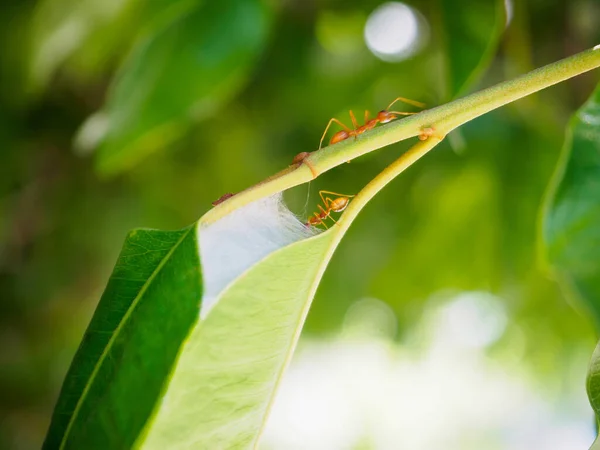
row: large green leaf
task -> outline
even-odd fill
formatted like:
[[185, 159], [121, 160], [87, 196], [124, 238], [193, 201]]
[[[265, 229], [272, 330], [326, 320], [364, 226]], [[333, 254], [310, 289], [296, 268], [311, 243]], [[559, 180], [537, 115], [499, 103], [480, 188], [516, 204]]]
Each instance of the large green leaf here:
[[[316, 236], [276, 202], [274, 206], [245, 213], [253, 204], [235, 211], [212, 225], [197, 225], [177, 232], [135, 231], [128, 237], [118, 263], [65, 381], [45, 444], [45, 448], [195, 448], [254, 448], [265, 424], [276, 389], [295, 347], [317, 285], [333, 251], [346, 228], [337, 226]], [[215, 278], [222, 287], [209, 298], [213, 305], [208, 313], [204, 310], [208, 292], [213, 291]], [[201, 284], [200, 253], [207, 268], [202, 270], [204, 279]]]
[[174, 448], [221, 448], [226, 449], [255, 448], [283, 371], [291, 357], [315, 291], [335, 241], [335, 232], [327, 232], [313, 238], [298, 242], [273, 253], [242, 275], [225, 292], [204, 323], [195, 328], [184, 348], [167, 393], [144, 442], [144, 447], [155, 449]]
[[[596, 415], [597, 419], [600, 418], [600, 341], [593, 352], [593, 353], [589, 368], [586, 386], [590, 403]], [[590, 450], [596, 450], [600, 449], [600, 436], [598, 436], [590, 448]]]
[[[588, 101], [572, 118], [568, 129], [564, 147], [553, 184], [550, 190], [543, 218], [543, 240], [547, 257], [563, 285], [584, 308], [598, 330], [600, 330], [600, 84]], [[590, 403], [598, 417], [600, 417], [600, 343], [594, 351], [588, 375], [587, 388]], [[600, 448], [600, 441], [597, 439], [592, 446], [593, 449]]]
[[596, 414], [600, 416], [600, 342], [595, 348], [590, 365], [587, 381], [587, 390], [590, 403]]
[[548, 200], [543, 219], [543, 240], [548, 260], [565, 286], [581, 302], [600, 331], [600, 86], [590, 99], [573, 117], [568, 130], [562, 155]]
[[106, 449], [131, 447], [160, 398], [162, 390], [176, 358], [181, 343], [198, 317], [201, 282], [195, 232], [193, 227], [181, 231], [171, 232], [137, 230], [130, 233], [105, 291], [64, 382], [44, 446], [45, 449], [68, 448]]
[[506, 23], [506, 16], [503, 0], [482, 0], [474, 2], [469, 0], [440, 0], [440, 18], [442, 46], [444, 50], [446, 91], [445, 96], [447, 100], [463, 94], [476, 82], [492, 60], [497, 45]]
[[231, 98], [245, 83], [254, 62], [266, 43], [270, 14], [269, 8], [260, 0], [233, 0], [223, 4], [216, 2], [187, 2], [192, 5], [182, 14], [179, 7], [172, 21], [164, 20], [165, 24], [139, 43], [124, 64], [112, 85], [104, 113], [107, 117], [108, 131], [98, 153], [98, 168], [104, 172], [115, 172], [131, 166], [150, 152], [163, 147], [182, 133], [193, 119], [202, 118]]

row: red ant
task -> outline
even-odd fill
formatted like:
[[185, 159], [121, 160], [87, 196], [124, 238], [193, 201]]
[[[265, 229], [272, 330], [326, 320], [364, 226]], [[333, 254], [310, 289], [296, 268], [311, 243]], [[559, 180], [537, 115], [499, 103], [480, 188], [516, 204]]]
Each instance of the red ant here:
[[227, 193], [223, 195], [218, 199], [212, 202], [212, 205], [215, 206], [234, 196], [236, 194], [232, 193]]
[[347, 139], [352, 136], [356, 137], [365, 132], [372, 129], [379, 123], [384, 124], [390, 122], [400, 116], [418, 114], [414, 112], [405, 112], [389, 111], [392, 105], [399, 101], [421, 108], [425, 108], [425, 104], [398, 96], [385, 110], [379, 111], [375, 119], [369, 119], [370, 111], [365, 111], [364, 121], [365, 125], [359, 126], [352, 110], [349, 111], [354, 129], [351, 129], [336, 118], [330, 119], [321, 139], [319, 149], [321, 149], [323, 141], [332, 122], [337, 123], [345, 129], [339, 131], [334, 134], [330, 141], [330, 145], [340, 142]]
[[[321, 190], [319, 194], [325, 207], [319, 205], [318, 207], [319, 211], [314, 213], [314, 215], [310, 216], [305, 225], [308, 226], [315, 226], [321, 224], [327, 228], [328, 228], [324, 220], [329, 217], [334, 223], [337, 223], [335, 219], [331, 216], [331, 212], [341, 212], [346, 209], [351, 199], [355, 195], [347, 195], [339, 194], [334, 192]], [[337, 198], [333, 200], [330, 198], [325, 196], [324, 194], [329, 194], [337, 196]]]

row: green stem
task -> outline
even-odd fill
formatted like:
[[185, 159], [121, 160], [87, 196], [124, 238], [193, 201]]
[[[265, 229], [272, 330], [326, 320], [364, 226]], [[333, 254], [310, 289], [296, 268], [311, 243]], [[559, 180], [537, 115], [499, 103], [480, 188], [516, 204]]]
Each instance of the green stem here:
[[[314, 152], [306, 159], [304, 164], [288, 168], [260, 183], [236, 195], [207, 212], [199, 221], [203, 225], [211, 223], [226, 215], [232, 211], [253, 201], [309, 181], [323, 172], [371, 151], [421, 134], [424, 128], [433, 127], [437, 135], [443, 136], [464, 123], [511, 102], [600, 66], [600, 45], [591, 49], [548, 65], [516, 78], [499, 84], [441, 106], [430, 109], [404, 119], [395, 121], [368, 132], [354, 140], [350, 139]], [[418, 145], [414, 148], [427, 148], [427, 152], [437, 143], [436, 139], [434, 144], [429, 146]]]
[[346, 230], [365, 205], [382, 189], [391, 181], [441, 142], [440, 139], [430, 138], [426, 140], [418, 142], [370, 181], [354, 198], [338, 221], [340, 227], [339, 240], [343, 236], [345, 228]]

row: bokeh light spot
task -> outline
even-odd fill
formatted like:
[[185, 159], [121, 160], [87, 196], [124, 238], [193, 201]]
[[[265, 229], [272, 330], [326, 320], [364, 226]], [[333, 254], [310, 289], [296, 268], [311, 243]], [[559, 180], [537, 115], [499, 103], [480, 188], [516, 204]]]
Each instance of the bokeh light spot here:
[[377, 338], [393, 339], [397, 331], [397, 318], [390, 306], [378, 299], [374, 298], [362, 298], [351, 305], [346, 314], [344, 320], [344, 332], [348, 335]]
[[514, 8], [513, 1], [511, 0], [504, 0], [504, 3], [506, 18], [505, 26], [508, 27], [510, 24], [513, 18], [514, 14]]
[[373, 54], [384, 61], [397, 62], [405, 59], [417, 53], [424, 45], [428, 37], [428, 27], [426, 21], [418, 11], [400, 2], [389, 2], [382, 5], [373, 11], [367, 20], [364, 35], [366, 44]]
[[440, 310], [439, 322], [436, 326], [437, 332], [454, 341], [454, 345], [463, 347], [478, 348], [483, 348], [496, 342], [504, 333], [507, 323], [506, 313], [500, 300], [490, 293], [482, 292], [463, 292]]

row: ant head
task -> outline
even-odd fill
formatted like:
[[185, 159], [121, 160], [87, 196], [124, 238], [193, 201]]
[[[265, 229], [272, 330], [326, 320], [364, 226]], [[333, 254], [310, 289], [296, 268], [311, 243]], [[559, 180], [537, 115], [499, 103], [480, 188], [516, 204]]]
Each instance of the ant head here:
[[330, 141], [330, 144], [334, 144], [342, 141], [348, 138], [349, 137], [349, 133], [348, 132], [344, 130], [340, 130], [334, 134]]
[[386, 110], [382, 110], [377, 114], [377, 118], [380, 123], [384, 124], [396, 119], [396, 115]]
[[330, 209], [334, 212], [340, 212], [344, 210], [345, 210], [349, 203], [350, 199], [347, 197], [338, 197], [330, 203]]

